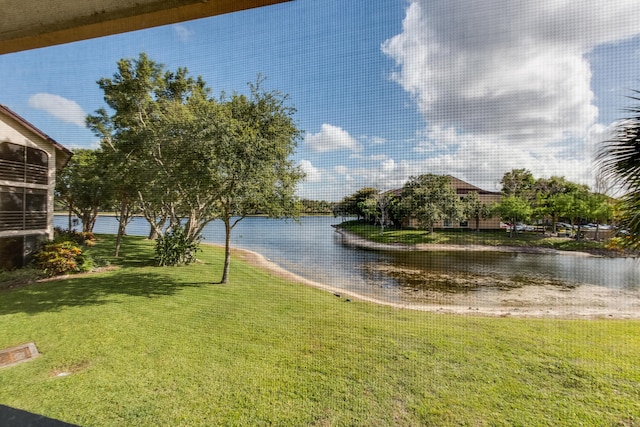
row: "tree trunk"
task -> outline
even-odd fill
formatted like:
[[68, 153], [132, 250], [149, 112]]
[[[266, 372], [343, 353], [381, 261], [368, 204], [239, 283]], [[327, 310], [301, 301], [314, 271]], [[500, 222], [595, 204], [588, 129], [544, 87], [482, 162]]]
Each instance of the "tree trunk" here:
[[72, 207], [73, 206], [69, 205], [68, 220], [68, 230], [71, 231], [72, 231]]
[[150, 230], [148, 236], [148, 240], [154, 240], [158, 238], [159, 234], [156, 229], [153, 225], [150, 225]]
[[92, 232], [96, 221], [97, 216], [97, 212], [85, 211], [81, 217], [82, 223], [83, 223], [82, 230], [84, 232]]
[[222, 278], [220, 282], [222, 284], [228, 283], [229, 270], [230, 262], [231, 251], [230, 244], [230, 237], [232, 228], [230, 224], [230, 218], [224, 218], [225, 230], [225, 255]]
[[120, 214], [118, 231], [116, 240], [116, 244], [114, 252], [114, 256], [118, 258], [121, 245], [121, 241], [122, 237], [125, 233], [127, 223], [128, 215], [129, 217], [128, 210], [128, 203], [126, 198], [123, 198], [120, 208]]

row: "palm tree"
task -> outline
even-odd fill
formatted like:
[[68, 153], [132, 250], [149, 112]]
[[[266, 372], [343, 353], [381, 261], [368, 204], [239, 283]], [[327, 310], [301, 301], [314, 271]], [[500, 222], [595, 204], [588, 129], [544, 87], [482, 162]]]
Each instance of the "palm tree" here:
[[[618, 122], [613, 138], [606, 141], [597, 156], [597, 160], [601, 169], [605, 176], [618, 182], [624, 192], [619, 204], [619, 212], [622, 225], [628, 230], [629, 234], [625, 240], [626, 245], [634, 249], [640, 249], [640, 105], [625, 109], [630, 113], [629, 117]], [[634, 91], [635, 95], [628, 97], [634, 101], [640, 101], [640, 91]]]

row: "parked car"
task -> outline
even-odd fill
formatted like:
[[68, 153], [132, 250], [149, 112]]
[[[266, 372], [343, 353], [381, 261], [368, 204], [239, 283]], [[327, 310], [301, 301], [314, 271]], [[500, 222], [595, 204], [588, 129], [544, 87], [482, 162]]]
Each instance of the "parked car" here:
[[568, 229], [570, 230], [574, 228], [574, 226], [570, 224], [562, 222], [557, 222], [556, 224], [556, 228], [558, 229], [562, 228], [563, 229]]
[[[515, 226], [515, 231], [519, 232], [528, 231], [535, 231], [535, 227], [521, 223], [517, 223]], [[501, 228], [504, 228], [508, 231], [512, 231], [511, 230], [514, 226], [510, 224], [505, 224], [501, 223]]]

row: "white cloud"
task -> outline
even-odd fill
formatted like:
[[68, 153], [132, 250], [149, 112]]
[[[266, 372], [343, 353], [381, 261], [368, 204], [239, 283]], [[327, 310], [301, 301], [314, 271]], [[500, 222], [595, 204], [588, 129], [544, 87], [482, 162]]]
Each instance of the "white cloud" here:
[[180, 24], [177, 24], [172, 26], [175, 33], [179, 40], [183, 43], [185, 43], [190, 40], [193, 35], [195, 34], [193, 30], [191, 30], [185, 26]]
[[300, 160], [299, 167], [306, 173], [305, 181], [310, 182], [317, 182], [321, 181], [322, 176], [321, 171], [312, 164], [310, 160]]
[[85, 128], [85, 118], [87, 115], [79, 104], [74, 101], [65, 98], [58, 95], [43, 93], [39, 93], [31, 96], [28, 101], [29, 106], [38, 109], [43, 110], [55, 117], [65, 122], [73, 124]]
[[633, 0], [598, 1], [544, 0], [533, 2], [514, 2], [510, 0], [488, 0], [480, 2], [457, 0], [412, 0], [407, 10], [401, 33], [383, 43], [382, 51], [396, 62], [397, 67], [391, 77], [412, 95], [426, 122], [425, 131], [414, 148], [417, 158], [405, 162], [405, 171], [448, 173], [490, 190], [505, 172], [514, 168], [528, 168], [537, 176], [562, 175], [579, 182], [589, 181], [593, 155], [593, 140], [601, 138], [597, 122], [598, 112], [591, 87], [591, 67], [586, 56], [595, 46], [621, 41], [640, 34], [637, 18], [640, 14], [640, 2]]
[[362, 147], [354, 138], [350, 136], [348, 132], [339, 127], [328, 124], [323, 124], [320, 132], [308, 136], [305, 141], [311, 148], [314, 152], [324, 152], [340, 150], [360, 151]]
[[381, 166], [383, 171], [387, 171], [389, 172], [395, 170], [396, 166], [394, 159], [387, 159], [381, 162]]
[[373, 145], [381, 145], [387, 143], [387, 141], [385, 138], [376, 136], [363, 136], [359, 139]]

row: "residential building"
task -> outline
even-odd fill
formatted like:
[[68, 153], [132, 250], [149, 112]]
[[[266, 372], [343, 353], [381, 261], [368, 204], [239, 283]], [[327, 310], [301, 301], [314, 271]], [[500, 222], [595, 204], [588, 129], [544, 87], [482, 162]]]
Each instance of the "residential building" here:
[[[500, 202], [501, 198], [501, 193], [488, 191], [475, 186], [452, 176], [449, 176], [451, 186], [455, 191], [458, 196], [462, 199], [469, 193], [476, 192], [480, 201], [488, 206], [494, 205]], [[438, 222], [434, 224], [434, 228], [447, 229], [475, 229], [476, 225], [476, 218], [469, 218], [460, 222], [455, 222], [447, 220]], [[500, 229], [500, 217], [491, 217], [486, 219], [480, 218], [478, 222], [478, 228], [483, 230]], [[408, 218], [404, 226], [411, 227], [418, 227], [417, 221], [413, 218]], [[396, 196], [401, 196], [402, 189], [391, 190]]]
[[65, 166], [72, 153], [7, 107], [0, 104], [0, 269], [9, 269], [23, 266], [28, 263], [42, 241], [53, 237], [53, 214], [56, 171]]

